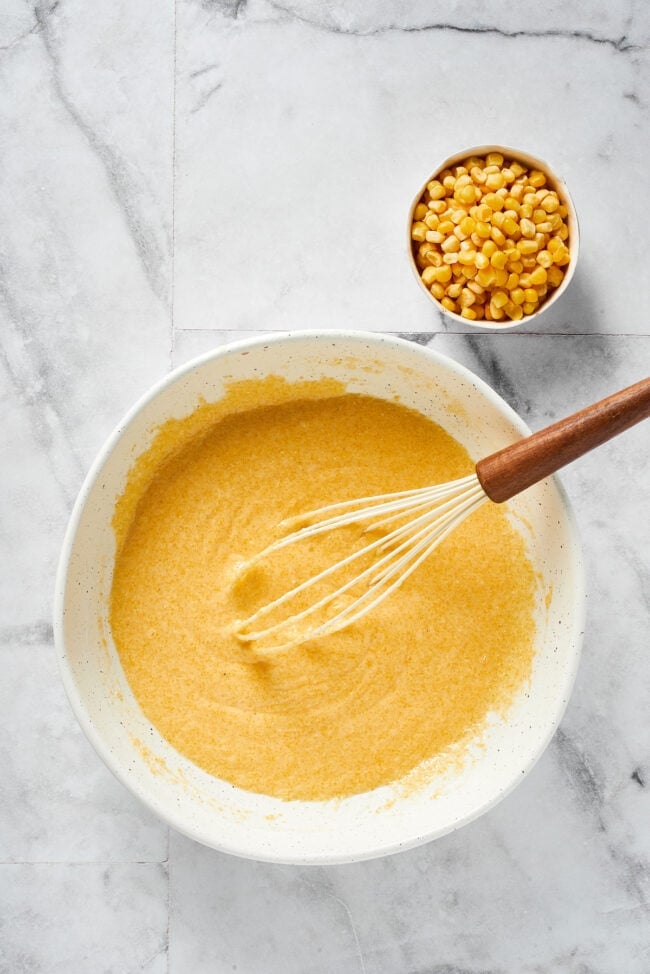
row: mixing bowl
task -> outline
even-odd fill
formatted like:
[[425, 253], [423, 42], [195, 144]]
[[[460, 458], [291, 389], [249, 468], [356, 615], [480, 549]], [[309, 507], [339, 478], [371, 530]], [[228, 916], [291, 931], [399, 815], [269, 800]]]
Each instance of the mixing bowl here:
[[423, 772], [416, 787], [389, 786], [342, 800], [323, 802], [288, 802], [244, 791], [206, 773], [175, 751], [146, 719], [127, 684], [107, 623], [115, 546], [111, 518], [133, 460], [148, 447], [159, 423], [188, 415], [201, 400], [219, 401], [228, 382], [275, 374], [292, 381], [330, 377], [344, 382], [347, 390], [402, 402], [443, 425], [476, 460], [529, 432], [521, 420], [484, 382], [450, 359], [401, 339], [358, 332], [293, 332], [232, 344], [187, 364], [164, 379], [134, 406], [101, 450], [79, 494], [64, 542], [55, 593], [55, 639], [63, 681], [73, 708], [86, 735], [117, 778], [161, 818], [181, 832], [213, 848], [251, 858], [288, 863], [328, 863], [352, 861], [392, 853], [441, 836], [483, 814], [522, 780], [546, 747], [564, 711], [576, 671], [583, 620], [583, 581], [579, 543], [567, 500], [555, 478], [535, 486], [510, 503], [511, 517], [524, 538], [538, 578], [536, 654], [530, 683], [521, 690], [505, 719], [495, 716], [462, 760]]

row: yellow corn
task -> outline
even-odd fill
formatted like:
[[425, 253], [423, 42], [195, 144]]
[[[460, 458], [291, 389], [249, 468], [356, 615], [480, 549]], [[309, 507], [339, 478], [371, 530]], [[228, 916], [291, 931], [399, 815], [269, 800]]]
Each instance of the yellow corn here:
[[487, 222], [479, 221], [476, 224], [476, 233], [482, 238], [489, 238], [491, 231], [491, 224]]
[[477, 314], [475, 310], [470, 307], [464, 307], [461, 312], [461, 317], [470, 320], [477, 320]]
[[434, 201], [430, 201], [427, 205], [429, 209], [438, 214], [446, 213], [447, 208], [447, 204], [445, 200], [436, 200]]
[[459, 254], [459, 262], [464, 265], [473, 265], [475, 261], [476, 255], [476, 251], [472, 250], [461, 250]]
[[494, 165], [499, 167], [503, 166], [504, 160], [503, 154], [496, 152], [486, 154], [486, 166], [490, 166]]
[[444, 218], [446, 219], [441, 220], [439, 224], [437, 229], [446, 236], [452, 233], [454, 229], [454, 223], [450, 219]]
[[505, 218], [502, 211], [494, 211], [491, 222], [493, 227], [497, 227], [501, 229]]
[[453, 270], [453, 265], [457, 264], [458, 260], [458, 252], [450, 252], [448, 253], [444, 253], [442, 257], [443, 262], [448, 265], [451, 265]]
[[482, 287], [487, 288], [494, 282], [496, 271], [491, 267], [486, 267], [477, 271], [476, 279]]
[[433, 180], [427, 184], [427, 188], [429, 195], [432, 200], [438, 200], [446, 195], [446, 190], [442, 183], [436, 180]]
[[486, 177], [484, 172], [478, 165], [474, 165], [470, 170], [470, 174], [473, 180], [476, 184], [481, 185], [486, 182]]
[[563, 273], [558, 266], [551, 266], [547, 271], [547, 282], [550, 286], [554, 287], [558, 287], [562, 281], [564, 276]]
[[434, 282], [430, 287], [430, 292], [436, 299], [441, 300], [445, 295], [445, 289], [442, 283]]
[[475, 264], [478, 270], [485, 268], [490, 265], [490, 261], [488, 257], [482, 252], [477, 252], [475, 259]]
[[495, 193], [492, 192], [487, 194], [483, 197], [485, 204], [489, 206], [492, 211], [502, 210], [504, 206], [504, 199]]
[[476, 224], [473, 218], [469, 216], [464, 216], [459, 225], [462, 231], [469, 237], [474, 231], [476, 227]]
[[524, 269], [523, 264], [520, 260], [510, 260], [508, 266], [510, 271], [517, 274], [521, 274]]
[[495, 242], [491, 239], [485, 241], [481, 248], [483, 253], [489, 258], [498, 250], [497, 246]]
[[514, 304], [518, 305], [522, 305], [525, 300], [525, 294], [523, 289], [519, 287], [515, 287], [510, 293], [510, 299]]
[[426, 262], [436, 267], [440, 267], [443, 262], [443, 255], [437, 250], [433, 249], [425, 255]]
[[423, 281], [425, 285], [429, 286], [433, 284], [436, 280], [436, 273], [437, 269], [432, 266], [427, 266], [422, 272], [421, 276]]
[[491, 228], [491, 237], [494, 242], [500, 247], [504, 247], [506, 240], [505, 236], [503, 233], [496, 225]]
[[447, 192], [453, 192], [454, 187], [456, 181], [454, 176], [448, 170], [443, 178], [442, 183], [444, 187]]
[[411, 230], [411, 235], [412, 239], [419, 242], [424, 241], [427, 233], [428, 229], [425, 223], [419, 221], [414, 223]]
[[529, 220], [532, 218], [533, 210], [533, 206], [527, 203], [523, 203], [520, 208], [520, 217]]
[[473, 203], [476, 199], [477, 188], [472, 185], [466, 185], [455, 191], [454, 196], [461, 201], [465, 203]]
[[507, 256], [503, 251], [497, 250], [492, 254], [490, 258], [490, 262], [491, 266], [497, 269], [501, 269], [505, 268], [507, 261]]
[[517, 305], [512, 302], [507, 302], [509, 303], [505, 305], [504, 310], [506, 314], [510, 319], [515, 321], [523, 319], [523, 311], [521, 306]]
[[442, 250], [446, 253], [458, 252], [460, 249], [460, 243], [457, 237], [452, 234], [444, 239], [441, 244]]
[[552, 213], [559, 209], [560, 204], [558, 198], [555, 194], [549, 193], [541, 202], [540, 207], [547, 213]]
[[427, 241], [433, 244], [436, 243], [442, 243], [445, 238], [444, 234], [437, 230], [427, 230], [425, 236]]
[[530, 275], [530, 280], [532, 285], [542, 285], [546, 283], [547, 277], [547, 272], [544, 267], [538, 266], [532, 272]]
[[531, 287], [529, 287], [524, 290], [524, 299], [526, 303], [537, 303], [538, 297], [536, 290]]
[[495, 277], [495, 284], [499, 287], [504, 287], [506, 283], [508, 278], [508, 272], [504, 269], [497, 269], [494, 271]]
[[426, 215], [424, 216], [423, 221], [427, 226], [431, 230], [436, 230], [440, 222], [439, 216], [431, 211], [427, 209]]
[[543, 267], [547, 269], [551, 266], [553, 262], [553, 258], [551, 254], [548, 250], [542, 249], [537, 253], [536, 258], [537, 263]]
[[510, 273], [506, 282], [506, 290], [511, 291], [518, 287], [519, 281], [519, 275], [516, 273]]
[[504, 233], [511, 237], [519, 233], [520, 228], [515, 219], [510, 216], [504, 217], [501, 229], [502, 229]]
[[538, 248], [536, 240], [523, 239], [518, 242], [518, 248], [521, 255], [524, 256], [530, 255], [536, 252]]
[[537, 302], [526, 302], [521, 306], [525, 315], [529, 315], [534, 313], [538, 308]]
[[455, 301], [450, 298], [446, 296], [440, 300], [443, 307], [452, 312], [458, 312], [458, 307]]

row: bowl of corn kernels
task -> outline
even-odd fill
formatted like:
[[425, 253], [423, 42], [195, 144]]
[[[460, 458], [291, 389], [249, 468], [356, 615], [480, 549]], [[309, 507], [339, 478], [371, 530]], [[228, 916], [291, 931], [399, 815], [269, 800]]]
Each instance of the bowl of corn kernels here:
[[464, 324], [493, 329], [513, 328], [547, 310], [567, 287], [573, 275], [578, 257], [579, 235], [576, 213], [565, 183], [552, 172], [546, 163], [522, 151], [500, 146], [480, 146], [457, 153], [441, 164], [415, 197], [409, 213], [408, 242], [412, 268], [421, 287], [443, 313]]

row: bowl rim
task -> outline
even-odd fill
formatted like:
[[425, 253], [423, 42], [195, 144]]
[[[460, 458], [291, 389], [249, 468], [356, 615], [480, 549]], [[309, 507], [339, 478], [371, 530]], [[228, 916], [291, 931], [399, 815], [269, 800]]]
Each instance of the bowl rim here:
[[574, 600], [573, 627], [567, 634], [572, 651], [564, 682], [557, 692], [557, 703], [549, 720], [547, 733], [519, 773], [507, 786], [477, 807], [448, 825], [416, 836], [407, 840], [378, 843], [371, 849], [345, 853], [313, 852], [303, 855], [276, 854], [261, 843], [219, 842], [204, 829], [190, 826], [174, 805], [162, 807], [142, 784], [114, 758], [112, 751], [96, 728], [77, 689], [66, 650], [64, 627], [66, 582], [74, 541], [89, 494], [116, 445], [132, 422], [152, 400], [184, 376], [210, 362], [251, 348], [273, 344], [298, 342], [305, 338], [312, 338], [327, 343], [339, 340], [368, 347], [397, 346], [437, 362], [470, 382], [500, 410], [522, 436], [530, 435], [529, 428], [510, 405], [481, 378], [453, 359], [432, 349], [394, 335], [342, 329], [328, 331], [313, 329], [269, 333], [225, 344], [194, 358], [172, 370], [151, 386], [124, 415], [104, 442], [91, 465], [79, 491], [66, 528], [56, 573], [53, 603], [53, 623], [54, 643], [59, 671], [67, 697], [83, 732], [99, 757], [121, 784], [161, 820], [185, 836], [215, 850], [251, 860], [281, 864], [328, 865], [357, 862], [390, 855], [425, 844], [463, 827], [492, 809], [528, 775], [548, 746], [558, 728], [569, 702], [580, 662], [586, 612], [584, 561], [577, 522], [564, 488], [555, 475], [551, 479], [558, 491], [566, 517], [572, 557], [572, 579], [575, 591]]
[[[412, 271], [421, 289], [442, 315], [463, 325], [492, 332], [510, 331], [536, 320], [555, 303], [568, 287], [575, 273], [580, 249], [580, 230], [576, 208], [565, 180], [544, 160], [524, 150], [516, 149], [510, 146], [494, 144], [473, 146], [450, 155], [435, 168], [432, 175], [428, 177], [413, 200], [408, 212], [407, 231], [407, 258]], [[530, 315], [525, 316], [519, 321], [511, 321], [507, 323], [489, 322], [482, 320], [472, 321], [444, 308], [422, 281], [413, 253], [413, 242], [411, 236], [414, 210], [420, 201], [428, 183], [442, 171], [472, 155], [485, 155], [489, 152], [499, 152], [515, 160], [540, 169], [547, 175], [567, 206], [570, 229], [570, 260], [563, 279], [559, 286], [537, 311]]]

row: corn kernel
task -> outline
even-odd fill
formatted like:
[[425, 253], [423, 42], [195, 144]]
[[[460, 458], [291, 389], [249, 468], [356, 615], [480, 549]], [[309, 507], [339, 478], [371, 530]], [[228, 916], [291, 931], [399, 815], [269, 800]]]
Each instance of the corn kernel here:
[[440, 221], [437, 229], [446, 236], [452, 233], [455, 225], [453, 223], [450, 219], [445, 219]]
[[569, 228], [565, 225], [563, 223], [557, 231], [557, 236], [559, 236], [563, 241], [568, 239], [569, 233]]
[[527, 167], [516, 161], [512, 161], [509, 167], [515, 175], [515, 178], [527, 173], [528, 171]]
[[491, 226], [501, 229], [504, 220], [504, 216], [502, 211], [497, 211], [493, 213]]
[[430, 292], [436, 299], [441, 300], [445, 295], [445, 290], [443, 284], [436, 282], [430, 286]]
[[496, 194], [491, 192], [486, 194], [483, 198], [485, 204], [489, 206], [492, 211], [502, 210], [504, 206], [504, 199]]
[[457, 237], [452, 234], [444, 239], [441, 244], [442, 249], [445, 253], [458, 252], [460, 249], [460, 243], [457, 238]]
[[484, 242], [481, 249], [484, 254], [489, 258], [495, 253], [498, 248], [496, 244], [493, 240], [489, 239]]
[[525, 303], [531, 303], [535, 304], [538, 300], [538, 296], [536, 290], [531, 287], [527, 287], [524, 291], [524, 297]]
[[481, 320], [484, 316], [484, 308], [478, 303], [472, 307], [474, 308], [468, 309], [474, 311], [477, 319]]
[[461, 243], [468, 240], [467, 236], [462, 230], [459, 226], [455, 226], [453, 233], [458, 239]]
[[492, 220], [493, 209], [484, 202], [481, 202], [476, 208], [476, 219], [483, 222], [488, 222]]
[[518, 242], [518, 248], [521, 255], [524, 256], [530, 255], [536, 253], [538, 246], [536, 240], [523, 239]]
[[459, 225], [463, 232], [469, 237], [474, 231], [476, 227], [476, 224], [473, 218], [469, 216], [465, 216], [461, 221]]
[[512, 320], [517, 321], [523, 319], [523, 311], [521, 306], [517, 305], [512, 302], [508, 302], [504, 308], [506, 315]]
[[551, 234], [553, 231], [553, 227], [550, 222], [546, 221], [546, 222], [539, 223], [535, 226], [537, 226], [537, 231], [543, 233], [547, 235]]
[[514, 304], [518, 305], [522, 305], [525, 300], [525, 294], [523, 289], [519, 287], [513, 289], [510, 293], [510, 299]]
[[475, 259], [475, 265], [479, 270], [486, 267], [490, 265], [490, 261], [488, 257], [482, 252], [477, 252]]
[[538, 308], [537, 302], [533, 303], [531, 302], [529, 303], [525, 302], [521, 307], [525, 315], [529, 315], [534, 313]]
[[510, 273], [506, 282], [506, 290], [511, 291], [518, 287], [519, 281], [519, 275], [516, 273]]
[[433, 244], [436, 243], [441, 243], [445, 239], [444, 235], [438, 230], [427, 230], [425, 237], [427, 241]]
[[490, 258], [490, 262], [491, 266], [497, 269], [501, 269], [505, 268], [507, 261], [507, 255], [502, 251], [498, 250], [493, 253]]
[[416, 241], [423, 242], [425, 239], [428, 228], [424, 222], [418, 221], [413, 224], [411, 231], [411, 238]]
[[476, 250], [462, 250], [459, 254], [459, 262], [464, 265], [473, 265], [475, 261], [476, 255]]
[[553, 257], [548, 250], [543, 249], [538, 252], [536, 256], [536, 260], [538, 264], [547, 269], [552, 265], [553, 261]]
[[450, 252], [444, 254], [442, 258], [444, 263], [453, 267], [453, 265], [458, 263], [458, 252]]
[[505, 216], [501, 228], [510, 238], [519, 233], [520, 228], [515, 219], [510, 216]]
[[462, 276], [467, 280], [475, 278], [478, 272], [474, 264], [467, 265], [459, 265], [460, 267]]
[[541, 208], [547, 213], [552, 213], [559, 209], [560, 204], [558, 199], [556, 195], [549, 193], [541, 202]]
[[491, 313], [489, 305], [486, 305], [484, 310], [484, 314], [485, 320], [489, 321], [493, 320], [493, 316]]
[[475, 303], [476, 297], [475, 295], [469, 288], [465, 287], [461, 292], [459, 299], [459, 304], [461, 308], [469, 307]]
[[532, 219], [535, 224], [538, 224], [547, 221], [547, 214], [545, 210], [540, 207], [536, 207], [533, 211]]
[[427, 266], [422, 272], [421, 277], [425, 285], [429, 286], [433, 284], [436, 280], [436, 273], [437, 269], [432, 266]]
[[455, 301], [450, 298], [446, 296], [442, 298], [440, 303], [449, 311], [454, 312], [458, 312], [458, 307]]
[[536, 170], [531, 170], [528, 176], [528, 181], [531, 186], [538, 188], [542, 187], [546, 185], [546, 176], [543, 172]]
[[486, 187], [490, 190], [495, 191], [503, 187], [505, 183], [503, 175], [500, 171], [496, 172], [490, 173], [486, 176]]
[[566, 218], [568, 215], [568, 209], [566, 205], [562, 204], [561, 203], [558, 208], [557, 212], [562, 219]]
[[489, 238], [491, 231], [491, 224], [483, 221], [478, 221], [476, 224], [476, 233], [482, 238]]
[[475, 294], [478, 300], [485, 296], [485, 290], [480, 284], [477, 280], [468, 281], [467, 287]]
[[505, 198], [504, 205], [508, 211], [513, 211], [517, 216], [520, 209], [520, 204], [516, 198], [511, 195]]
[[479, 185], [483, 185], [486, 181], [486, 177], [484, 172], [478, 165], [474, 165], [470, 170], [470, 174], [474, 182]]
[[520, 217], [530, 220], [532, 217], [533, 210], [533, 206], [529, 204], [523, 203], [520, 208]]
[[526, 218], [522, 218], [520, 222], [520, 230], [523, 237], [529, 239], [533, 239], [535, 236], [535, 225], [530, 219]]
[[477, 320], [477, 314], [471, 307], [467, 307], [462, 309], [461, 313], [461, 317], [470, 320]]
[[487, 288], [494, 282], [496, 271], [491, 267], [486, 267], [477, 271], [476, 279], [482, 287]]
[[414, 210], [413, 217], [415, 221], [422, 221], [425, 217], [429, 211], [427, 206], [423, 203], [419, 203]]
[[503, 166], [504, 158], [502, 154], [497, 152], [493, 152], [486, 155], [486, 166], [490, 166], [494, 165], [498, 167]]
[[553, 263], [557, 265], [561, 266], [569, 262], [569, 250], [564, 246], [557, 249], [553, 254]]
[[442, 183], [437, 180], [433, 180], [427, 184], [427, 190], [431, 199], [434, 200], [438, 200], [446, 195], [446, 190]]
[[497, 269], [494, 271], [495, 277], [495, 284], [499, 287], [505, 287], [508, 277], [508, 272], [504, 269]]
[[560, 268], [554, 265], [549, 268], [547, 272], [547, 284], [553, 287], [558, 287], [563, 279], [564, 275]]
[[427, 209], [426, 215], [424, 216], [423, 220], [429, 229], [433, 230], [437, 229], [440, 222], [439, 216], [431, 211]]
[[445, 171], [445, 174], [442, 180], [442, 184], [447, 192], [453, 192], [454, 187], [456, 181], [454, 176], [449, 171]]
[[529, 272], [535, 269], [537, 265], [536, 257], [533, 255], [529, 255], [527, 256], [523, 256], [521, 260], [522, 266], [525, 271]]
[[448, 283], [451, 279], [452, 275], [451, 266], [443, 264], [436, 269], [436, 274], [435, 278], [437, 282], [444, 284]]
[[520, 275], [519, 285], [525, 289], [532, 287], [532, 283], [530, 277], [530, 273], [524, 273]]
[[433, 249], [427, 253], [425, 257], [425, 261], [429, 264], [435, 267], [441, 267], [443, 260], [443, 255], [437, 250]]
[[545, 284], [536, 287], [536, 291], [538, 295], [538, 299], [541, 300], [546, 296], [548, 289], [547, 285]]
[[522, 201], [523, 193], [523, 186], [516, 183], [510, 187], [510, 195], [507, 199], [514, 199], [520, 206]]
[[523, 264], [520, 260], [510, 260], [508, 266], [510, 271], [517, 274], [521, 274], [524, 269]]
[[547, 277], [547, 273], [545, 267], [539, 266], [533, 270], [530, 276], [531, 284], [536, 285], [542, 285], [546, 283]]
[[504, 246], [506, 242], [506, 238], [502, 231], [496, 226], [491, 227], [491, 237], [494, 242], [500, 247]]
[[460, 164], [455, 167], [453, 171], [457, 180], [461, 175], [467, 174], [468, 170], [466, 166]]
[[507, 302], [508, 302], [509, 298], [508, 294], [502, 290], [495, 290], [492, 294], [490, 303], [495, 305], [495, 307], [500, 308], [504, 307]]
[[456, 191], [455, 190], [454, 196], [464, 203], [472, 203], [476, 200], [476, 196], [478, 189], [472, 185], [467, 185]]
[[506, 167], [502, 169], [502, 173], [505, 183], [508, 184], [513, 182], [515, 178], [515, 172], [510, 168]]
[[450, 283], [446, 290], [446, 294], [451, 298], [454, 299], [458, 298], [461, 292], [463, 285], [459, 282], [453, 282], [455, 283]]

